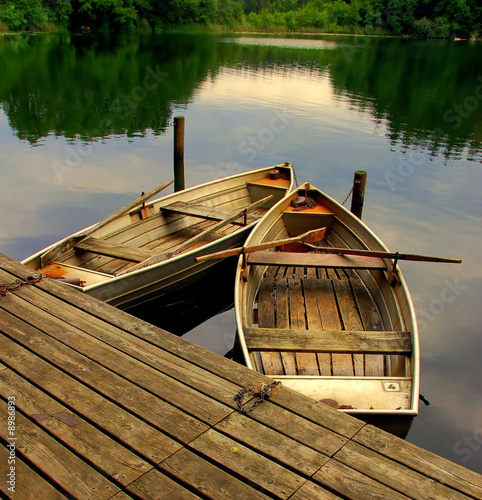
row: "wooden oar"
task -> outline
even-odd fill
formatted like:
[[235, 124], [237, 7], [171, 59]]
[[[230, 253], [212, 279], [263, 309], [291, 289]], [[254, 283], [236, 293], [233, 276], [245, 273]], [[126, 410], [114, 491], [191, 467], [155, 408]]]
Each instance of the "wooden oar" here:
[[314, 230], [308, 231], [296, 237], [288, 238], [275, 241], [266, 242], [261, 244], [250, 247], [239, 247], [227, 250], [217, 252], [201, 256], [196, 258], [197, 261], [201, 261], [226, 258], [232, 256], [240, 255], [244, 253], [248, 253], [286, 245], [296, 243], [311, 243], [322, 240], [324, 238], [326, 231], [326, 227]]
[[115, 275], [117, 276], [121, 276], [143, 268], [151, 266], [169, 259], [177, 255], [208, 235], [213, 233], [225, 226], [233, 222], [248, 212], [266, 203], [274, 195], [270, 195], [249, 205], [228, 218], [223, 220], [204, 230], [189, 239], [175, 248], [173, 251], [153, 256], [126, 270]]
[[443, 263], [461, 263], [463, 260], [458, 259], [442, 257], [403, 253], [382, 251], [377, 251], [358, 249], [354, 249], [330, 247], [320, 247], [306, 242], [305, 245], [312, 249], [320, 251], [324, 253], [346, 255], [354, 255], [370, 257], [394, 259], [399, 260], [430, 262]]
[[63, 253], [72, 248], [79, 242], [97, 230], [103, 227], [114, 220], [118, 218], [137, 206], [142, 204], [149, 199], [172, 184], [174, 181], [172, 180], [159, 186], [126, 205], [100, 222], [70, 238], [42, 254], [40, 258], [40, 267], [43, 268], [62, 255]]

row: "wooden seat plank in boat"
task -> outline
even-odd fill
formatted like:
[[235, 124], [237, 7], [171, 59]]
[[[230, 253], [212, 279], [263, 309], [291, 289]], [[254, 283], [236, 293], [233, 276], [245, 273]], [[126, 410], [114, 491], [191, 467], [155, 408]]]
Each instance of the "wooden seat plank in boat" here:
[[318, 266], [332, 268], [365, 269], [378, 269], [385, 270], [387, 267], [383, 259], [377, 258], [328, 254], [312, 253], [278, 252], [265, 251], [257, 251], [249, 254], [247, 260], [248, 264], [257, 265], [265, 265], [304, 266]]
[[116, 243], [112, 243], [96, 238], [90, 237], [76, 244], [74, 248], [97, 254], [133, 262], [140, 262], [156, 254], [156, 252], [151, 251], [139, 248], [129, 247], [129, 246]]
[[406, 354], [411, 353], [412, 347], [410, 332], [390, 331], [345, 331], [312, 330], [308, 331], [303, 329], [257, 328], [245, 328], [246, 343], [249, 349], [258, 350], [294, 351], [321, 352], [361, 353]]
[[[161, 211], [175, 213], [189, 216], [219, 221], [228, 219], [236, 215], [235, 211], [226, 210], [208, 206], [193, 203], [189, 203], [178, 201], [165, 206], [161, 207]], [[247, 223], [251, 223], [259, 218], [248, 213], [247, 218]], [[235, 219], [234, 224], [244, 225], [244, 220], [236, 221]]]

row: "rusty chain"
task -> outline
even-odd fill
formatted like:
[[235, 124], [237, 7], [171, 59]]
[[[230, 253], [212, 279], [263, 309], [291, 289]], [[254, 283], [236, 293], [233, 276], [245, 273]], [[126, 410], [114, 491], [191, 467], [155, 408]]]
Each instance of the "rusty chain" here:
[[[253, 388], [239, 390], [237, 394], [233, 397], [237, 404], [237, 411], [242, 414], [246, 414], [248, 412], [253, 410], [262, 402], [270, 397], [271, 393], [271, 389], [275, 386], [282, 383], [278, 381], [275, 381], [270, 384], [263, 384], [257, 393]], [[253, 396], [257, 399], [248, 407], [246, 407], [246, 403], [242, 404], [246, 393], [249, 396]]]
[[24, 286], [32, 285], [41, 281], [48, 276], [46, 276], [41, 274], [37, 276], [29, 276], [24, 280], [18, 279], [12, 283], [4, 284], [0, 284], [0, 302], [8, 293], [13, 292], [18, 290]]

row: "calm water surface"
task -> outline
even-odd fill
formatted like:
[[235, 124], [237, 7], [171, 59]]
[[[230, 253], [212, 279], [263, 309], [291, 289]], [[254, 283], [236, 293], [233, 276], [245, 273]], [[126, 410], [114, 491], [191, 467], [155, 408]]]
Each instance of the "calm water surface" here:
[[[392, 250], [463, 258], [463, 265], [405, 263], [401, 266], [413, 296], [421, 331], [422, 375], [421, 392], [432, 404], [422, 407], [407, 439], [469, 468], [482, 472], [482, 436], [481, 367], [482, 347], [480, 302], [482, 287], [480, 218], [482, 214], [480, 191], [482, 176], [482, 47], [480, 43], [344, 37], [209, 36], [199, 35], [142, 36], [109, 38], [64, 35], [56, 36], [0, 37], [0, 251], [19, 260], [70, 233], [99, 220], [145, 191], [172, 177], [172, 118], [178, 114], [186, 116], [186, 176], [188, 186], [242, 171], [286, 161], [293, 162], [300, 183], [308, 180], [342, 202], [348, 193], [355, 169], [368, 170], [368, 183], [363, 218]], [[227, 310], [189, 332], [185, 336], [222, 354], [231, 349], [235, 329], [233, 311]], [[172, 324], [172, 318], [160, 318], [159, 325]], [[185, 308], [200, 308], [189, 301]]]

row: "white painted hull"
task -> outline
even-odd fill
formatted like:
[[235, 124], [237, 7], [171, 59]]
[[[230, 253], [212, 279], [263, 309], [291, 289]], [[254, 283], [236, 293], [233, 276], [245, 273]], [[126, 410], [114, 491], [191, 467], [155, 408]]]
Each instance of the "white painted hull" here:
[[[209, 253], [242, 245], [249, 233], [258, 220], [243, 226], [228, 226], [230, 231], [210, 236], [211, 241], [199, 244], [161, 262], [117, 276], [112, 272], [105, 272], [106, 268], [114, 269], [115, 259], [104, 256], [92, 257], [89, 262], [77, 252], [69, 251], [56, 263], [63, 277], [72, 278], [79, 277], [86, 282], [85, 286], [76, 288], [101, 300], [123, 309], [127, 309], [141, 304], [159, 296], [165, 296], [198, 279], [215, 265], [216, 261], [197, 262], [196, 257]], [[276, 166], [282, 171], [286, 179], [282, 186], [263, 186], [264, 179], [269, 179], [269, 172], [276, 167], [272, 166], [210, 182], [162, 197], [146, 204], [149, 217], [144, 220], [140, 219], [140, 208], [133, 209], [127, 214], [115, 220], [108, 225], [94, 232], [91, 236], [100, 240], [126, 245], [130, 248], [144, 248], [152, 244], [156, 238], [169, 245], [169, 238], [199, 225], [200, 219], [188, 216], [171, 219], [160, 214], [161, 208], [176, 202], [190, 203], [199, 199], [201, 205], [215, 208], [221, 206], [223, 210], [238, 211], [246, 205], [273, 193], [273, 198], [268, 202], [270, 207], [292, 189], [293, 180], [292, 167]], [[36, 253], [22, 262], [35, 269], [39, 269], [41, 255], [86, 230], [82, 230]]]
[[[274, 266], [250, 265], [243, 269], [243, 259], [240, 257], [235, 284], [235, 301], [238, 336], [244, 359], [248, 367], [264, 373], [288, 386], [317, 400], [333, 400], [347, 408], [340, 410], [362, 418], [372, 418], [378, 421], [386, 417], [387, 423], [391, 419], [403, 422], [406, 428], [400, 431], [401, 436], [407, 433], [412, 418], [418, 414], [419, 386], [419, 341], [415, 313], [408, 289], [401, 273], [397, 267], [399, 282], [394, 286], [389, 286], [387, 270], [357, 269], [353, 279], [361, 280], [373, 298], [384, 330], [410, 331], [412, 346], [411, 355], [384, 356], [383, 376], [356, 376], [356, 368], [353, 375], [347, 376], [335, 374], [334, 360], [328, 371], [333, 370], [329, 375], [323, 374], [320, 360], [319, 375], [294, 373], [269, 373], [270, 369], [276, 371], [267, 359], [276, 355], [276, 351], [264, 356], [254, 349], [249, 349], [244, 330], [251, 329], [262, 332], [259, 299], [260, 283], [272, 270]], [[326, 224], [330, 225], [326, 237], [327, 244], [338, 247], [387, 251], [385, 245], [367, 226], [333, 199], [310, 185], [310, 192], [332, 215], [328, 216], [307, 213], [300, 218], [302, 211], [292, 214], [291, 200], [303, 194], [303, 189], [299, 188], [277, 204], [267, 213], [251, 233], [245, 244], [246, 248], [265, 242], [294, 236]], [[280, 366], [286, 371], [289, 367], [285, 362], [286, 353], [279, 352], [281, 362], [274, 358], [274, 366]], [[322, 272], [302, 267], [301, 286], [308, 278], [308, 270], [318, 276]], [[389, 267], [393, 262], [387, 259], [384, 263]], [[285, 268], [284, 273], [291, 273], [290, 268]], [[306, 329], [309, 333], [308, 319], [306, 319]], [[280, 300], [276, 290], [276, 301]], [[276, 309], [282, 307], [276, 302]], [[273, 262], [280, 260], [272, 257]]]

